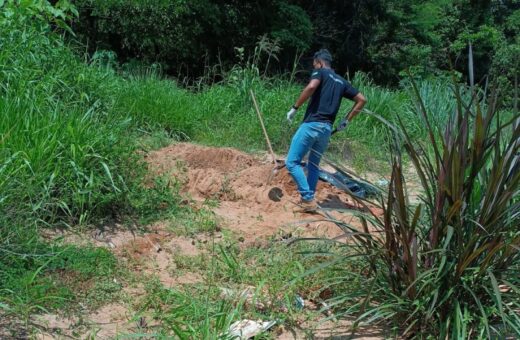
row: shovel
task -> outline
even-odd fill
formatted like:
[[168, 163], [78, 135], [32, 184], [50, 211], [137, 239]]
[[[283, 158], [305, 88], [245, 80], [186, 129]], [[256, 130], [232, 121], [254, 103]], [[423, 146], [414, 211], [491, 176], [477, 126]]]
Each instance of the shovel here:
[[262, 115], [258, 106], [253, 90], [251, 88], [250, 92], [256, 111], [265, 137], [270, 154], [271, 154], [272, 162], [274, 166], [267, 180], [268, 185], [271, 183], [272, 179], [279, 169], [284, 168], [285, 164], [284, 160], [278, 160], [275, 155], [268, 135], [263, 121]]

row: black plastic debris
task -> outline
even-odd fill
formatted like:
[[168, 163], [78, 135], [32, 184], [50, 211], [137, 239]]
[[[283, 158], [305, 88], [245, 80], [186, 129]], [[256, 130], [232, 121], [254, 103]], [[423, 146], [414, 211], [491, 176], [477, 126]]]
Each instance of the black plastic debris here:
[[324, 181], [342, 190], [352, 194], [360, 198], [366, 198], [373, 197], [379, 194], [380, 190], [371, 184], [354, 179], [353, 177], [340, 170], [335, 168], [336, 172], [333, 173], [320, 169], [319, 178]]
[[[337, 171], [333, 173], [324, 170], [320, 168], [319, 179], [328, 183], [348, 193], [360, 198], [371, 198], [377, 196], [381, 194], [381, 190], [375, 186], [367, 182], [360, 180], [355, 179], [351, 176], [340, 169], [332, 163], [326, 162]], [[307, 162], [301, 162], [301, 166], [304, 168], [304, 172], [307, 174]]]

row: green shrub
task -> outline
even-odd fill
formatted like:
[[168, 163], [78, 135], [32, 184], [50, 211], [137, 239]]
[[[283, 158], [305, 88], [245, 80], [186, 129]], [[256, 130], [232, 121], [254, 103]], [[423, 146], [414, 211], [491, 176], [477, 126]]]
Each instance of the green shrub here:
[[[520, 236], [518, 226], [520, 222], [518, 189], [520, 180], [519, 158], [520, 118], [517, 112], [506, 120], [502, 119], [494, 104], [495, 93], [490, 94], [490, 103], [485, 111], [479, 102], [467, 103], [455, 85], [454, 112], [447, 112], [449, 119], [445, 122], [442, 134], [437, 134], [417, 85], [413, 83], [414, 92], [418, 99], [418, 114], [425, 123], [429, 137], [428, 146], [411, 138], [402, 122], [393, 149], [392, 174], [387, 197], [381, 200], [382, 216], [375, 213], [360, 215], [364, 229], [362, 233], [353, 231], [353, 243], [348, 251], [366, 259], [359, 275], [365, 278], [362, 284], [352, 288], [339, 283], [344, 293], [337, 296], [334, 303], [345, 307], [348, 313], [356, 312], [360, 322], [392, 321], [403, 335], [408, 337], [475, 338], [505, 337], [513, 334], [520, 335], [519, 299], [520, 257], [519, 246]], [[412, 162], [420, 180], [422, 192], [420, 202], [411, 202], [406, 189], [401, 151], [401, 144]], [[350, 231], [349, 225], [337, 222], [345, 231]]]

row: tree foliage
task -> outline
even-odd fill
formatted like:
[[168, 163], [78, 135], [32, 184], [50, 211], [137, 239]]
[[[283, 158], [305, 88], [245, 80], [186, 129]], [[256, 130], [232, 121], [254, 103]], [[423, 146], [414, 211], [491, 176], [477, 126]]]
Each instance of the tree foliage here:
[[393, 0], [348, 1], [347, 2], [329, 1], [322, 2], [300, 1], [300, 5], [309, 13], [316, 27], [313, 47], [325, 46], [333, 50], [343, 65], [339, 65], [342, 72], [346, 72], [345, 64], [352, 70], [361, 70], [371, 73], [375, 80], [381, 83], [397, 83], [401, 71], [409, 68], [423, 76], [437, 73], [455, 66], [458, 70], [466, 74], [468, 42], [472, 42], [474, 48], [476, 64], [476, 79], [480, 79], [491, 70], [494, 60], [501, 55], [501, 49], [517, 42], [518, 12], [520, 2], [516, 1], [410, 0], [399, 1]]
[[256, 41], [264, 35], [276, 41], [281, 48], [278, 68], [270, 71], [285, 71], [291, 68], [295, 57], [306, 51], [310, 57], [312, 50], [325, 47], [332, 51], [337, 61], [334, 66], [342, 74], [361, 70], [370, 74], [379, 83], [396, 84], [404, 70], [409, 69], [419, 76], [435, 75], [454, 66], [466, 75], [468, 43], [472, 43], [475, 59], [475, 79], [480, 80], [491, 71], [508, 70], [506, 76], [510, 78], [518, 71], [518, 35], [520, 2], [516, 0], [401, 0], [364, 0], [342, 1], [278, 0], [256, 1], [216, 0], [161, 0], [157, 1], [143, 0], [74, 0], [80, 14], [73, 27], [83, 41], [87, 42], [91, 51], [108, 50], [115, 52], [122, 63], [134, 58], [146, 62], [161, 62], [171, 75], [194, 78], [204, 74], [208, 66], [219, 65], [225, 67], [237, 62], [234, 48], [245, 47], [246, 53], [253, 54]]
[[278, 39], [287, 51], [305, 50], [309, 48], [312, 35], [311, 23], [305, 12], [297, 6], [274, 0], [262, 2], [207, 0], [186, 1], [182, 0], [160, 1], [134, 0], [75, 0], [81, 16], [74, 24], [74, 29], [84, 41], [88, 41], [91, 50], [105, 49], [114, 51], [122, 62], [135, 58], [150, 62], [161, 62], [170, 73], [187, 76], [200, 76], [204, 71], [204, 67], [218, 63], [232, 64], [236, 61], [234, 47], [244, 47], [252, 53], [259, 36], [266, 34], [273, 39]]

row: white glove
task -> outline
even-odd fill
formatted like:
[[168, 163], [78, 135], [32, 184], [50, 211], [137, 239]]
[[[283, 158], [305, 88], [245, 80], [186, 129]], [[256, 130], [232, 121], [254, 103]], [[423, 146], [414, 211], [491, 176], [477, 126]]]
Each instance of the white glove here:
[[343, 130], [347, 128], [345, 127], [347, 127], [349, 122], [347, 118], [344, 118], [339, 124], [336, 129], [338, 133], [339, 132]]
[[287, 119], [289, 123], [292, 123], [292, 120], [293, 118], [296, 114], [297, 111], [293, 106], [287, 114]]

